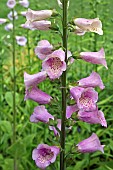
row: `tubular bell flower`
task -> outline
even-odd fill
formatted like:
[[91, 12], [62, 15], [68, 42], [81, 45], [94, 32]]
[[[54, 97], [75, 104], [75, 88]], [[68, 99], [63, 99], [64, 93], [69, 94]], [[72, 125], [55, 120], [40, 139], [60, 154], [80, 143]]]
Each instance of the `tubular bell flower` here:
[[[13, 14], [11, 10], [10, 13], [6, 16], [11, 20], [13, 20]], [[17, 21], [18, 18], [18, 15], [16, 11], [14, 11], [14, 17]]]
[[43, 72], [40, 72], [36, 74], [31, 75], [25, 72], [24, 73], [24, 82], [27, 90], [30, 86], [38, 85], [36, 84], [38, 84], [46, 79], [47, 75], [45, 71], [41, 71]]
[[30, 117], [30, 121], [36, 123], [40, 121], [46, 123], [50, 122], [49, 121], [49, 119], [53, 119], [54, 121], [54, 117], [49, 113], [48, 112], [46, 108], [44, 107], [46, 106], [38, 106], [34, 108], [34, 112], [33, 113]]
[[1, 18], [0, 19], [0, 25], [6, 23], [7, 21], [7, 19]]
[[82, 52], [80, 53], [80, 57], [87, 62], [94, 64], [100, 64], [106, 67], [106, 69], [108, 69], [105, 57], [105, 53], [103, 48], [102, 48], [97, 52]]
[[16, 36], [16, 40], [18, 45], [23, 46], [25, 46], [27, 42], [27, 41], [26, 37], [22, 36]]
[[86, 32], [94, 32], [100, 35], [103, 35], [102, 24], [100, 20], [98, 19], [100, 18], [90, 19], [80, 18], [76, 18], [75, 20], [74, 18], [74, 23], [77, 27], [81, 29], [81, 32], [85, 33]]
[[98, 93], [92, 88], [91, 87], [89, 88], [73, 87], [70, 89], [71, 96], [76, 100], [78, 108], [81, 110], [81, 109], [85, 111], [92, 111], [96, 109], [96, 103], [98, 99]]
[[29, 1], [27, 0], [20, 0], [19, 3], [21, 5], [26, 8], [28, 8], [29, 4]]
[[98, 107], [95, 111], [88, 112], [80, 110], [78, 113], [78, 119], [80, 119], [82, 121], [92, 124], [100, 124], [105, 127], [107, 127], [107, 123], [105, 119], [104, 115], [102, 111], [98, 111]]
[[76, 145], [78, 149], [79, 152], [84, 153], [89, 153], [94, 152], [99, 150], [100, 151], [103, 153], [104, 153], [104, 150], [103, 149], [105, 145], [101, 145], [98, 137], [94, 132], [90, 137], [80, 142]]
[[34, 21], [39, 21], [44, 20], [52, 16], [53, 12], [52, 10], [44, 10], [36, 11], [29, 9], [28, 10], [26, 14], [26, 17], [27, 21], [33, 22]]
[[27, 21], [24, 25], [24, 28], [27, 28], [33, 30], [49, 30], [51, 26], [51, 21], [43, 20], [39, 21], [35, 21], [31, 22]]
[[50, 55], [52, 53], [53, 47], [49, 42], [50, 41], [44, 40], [42, 40], [38, 42], [38, 44], [35, 49], [35, 53], [38, 57], [39, 59], [43, 60], [48, 56], [46, 55]]
[[16, 1], [14, 0], [8, 0], [7, 2], [7, 6], [12, 9], [13, 8], [15, 7], [16, 3]]
[[35, 86], [31, 87], [30, 89], [26, 89], [25, 96], [24, 100], [25, 98], [25, 100], [30, 99], [40, 104], [47, 104], [51, 101], [52, 97], [44, 92], [40, 90]]
[[95, 72], [93, 72], [90, 74], [91, 75], [78, 81], [78, 86], [86, 88], [87, 87], [94, 87], [94, 88], [98, 86], [99, 87], [101, 88], [99, 89], [104, 89], [105, 87], [103, 83], [99, 74]]
[[50, 79], [54, 79], [58, 78], [62, 75], [63, 71], [67, 70], [66, 69], [65, 56], [65, 54], [63, 50], [57, 50], [55, 51], [51, 54], [43, 61], [42, 66], [43, 70], [45, 70], [50, 78]]
[[49, 146], [46, 144], [39, 144], [36, 149], [33, 150], [32, 155], [32, 159], [35, 160], [36, 165], [41, 169], [44, 169], [52, 163], [55, 162], [57, 154], [58, 155], [60, 151], [60, 149], [58, 147], [54, 146]]
[[79, 110], [77, 104], [73, 105], [67, 106], [66, 111], [66, 117], [67, 119], [70, 118], [73, 113]]
[[84, 35], [86, 32], [87, 31], [84, 31], [80, 28], [77, 26], [75, 28], [75, 32], [74, 33], [80, 36]]

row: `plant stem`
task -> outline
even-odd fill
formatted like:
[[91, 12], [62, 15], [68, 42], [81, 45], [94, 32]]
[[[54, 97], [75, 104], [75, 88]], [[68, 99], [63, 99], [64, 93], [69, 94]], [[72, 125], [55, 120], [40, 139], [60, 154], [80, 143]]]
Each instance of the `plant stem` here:
[[[67, 71], [63, 72], [62, 77], [62, 81], [61, 79], [62, 83], [62, 111], [61, 126], [61, 135], [60, 140], [61, 146], [60, 161], [60, 170], [64, 170], [66, 169], [65, 154], [65, 138], [66, 134], [65, 129], [66, 111], [66, 72]], [[62, 2], [63, 6], [63, 24], [62, 22], [63, 26], [63, 48], [65, 51], [65, 61], [67, 64], [67, 0], [63, 0]]]
[[[15, 22], [14, 13], [14, 9], [12, 9], [13, 19], [13, 28], [12, 33], [13, 43], [12, 41], [13, 48], [12, 53], [13, 59], [12, 63], [13, 61], [13, 145], [15, 143], [16, 139], [16, 81], [15, 66]], [[14, 170], [17, 170], [16, 159], [16, 155], [14, 155]]]
[[30, 48], [29, 35], [29, 30], [27, 30], [27, 47], [28, 55], [30, 70], [31, 68], [31, 63], [30, 52]]

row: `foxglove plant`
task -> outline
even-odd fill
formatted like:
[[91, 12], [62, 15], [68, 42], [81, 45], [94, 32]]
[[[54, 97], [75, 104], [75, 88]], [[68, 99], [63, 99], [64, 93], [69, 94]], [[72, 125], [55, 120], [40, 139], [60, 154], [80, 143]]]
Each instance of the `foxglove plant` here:
[[[98, 110], [97, 102], [98, 100], [98, 92], [94, 89], [98, 86], [101, 90], [105, 88], [103, 83], [99, 74], [95, 72], [93, 72], [87, 77], [80, 80], [76, 82], [74, 86], [70, 86], [70, 100], [73, 100], [74, 103], [67, 106], [67, 81], [66, 83], [67, 75], [67, 69], [70, 64], [74, 62], [74, 59], [71, 57], [72, 53], [67, 49], [68, 35], [68, 26], [70, 31], [70, 22], [68, 24], [68, 13], [69, 1], [65, 0], [57, 0], [59, 6], [62, 10], [62, 32], [58, 28], [54, 31], [58, 31], [62, 38], [62, 48], [56, 49], [54, 47], [48, 40], [43, 40], [39, 41], [35, 49], [35, 53], [38, 58], [42, 61], [42, 68], [41, 72], [31, 75], [25, 72], [24, 74], [25, 92], [25, 100], [30, 99], [38, 103], [38, 106], [34, 108], [34, 111], [29, 120], [34, 123], [42, 122], [48, 125], [50, 130], [53, 131], [55, 136], [60, 138], [59, 146], [49, 146], [46, 144], [39, 144], [37, 148], [33, 150], [32, 157], [35, 162], [37, 167], [44, 169], [56, 160], [56, 156], [60, 153], [60, 170], [66, 170], [66, 149], [65, 145], [66, 129], [66, 122], [73, 121], [76, 125], [76, 121], [74, 118], [75, 114], [73, 115], [74, 112], [78, 112], [76, 117], [81, 121], [86, 122], [90, 124], [100, 124], [105, 127], [107, 127], [107, 123], [105, 119], [104, 114], [101, 110]], [[59, 79], [61, 80], [62, 104], [61, 115], [61, 119], [57, 118], [49, 113], [44, 104], [50, 104], [54, 99], [53, 97], [40, 90], [37, 86], [40, 82], [44, 81], [47, 77], [52, 81]], [[46, 10], [36, 11], [29, 9], [28, 10], [25, 15], [27, 20], [23, 27], [33, 30], [48, 30], [52, 29], [52, 25], [51, 16], [55, 16], [54, 14], [54, 10]], [[74, 33], [82, 36], [87, 32], [93, 32], [103, 36], [102, 24], [99, 18], [92, 19], [78, 18], [74, 20], [74, 25], [71, 25], [73, 29]], [[101, 145], [99, 139], [94, 132], [89, 138], [85, 139], [77, 144], [77, 150], [82, 153], [88, 153], [98, 151], [104, 152], [104, 145]], [[107, 63], [106, 63], [104, 50], [103, 48], [98, 52], [80, 52], [80, 59], [84, 60], [93, 64], [103, 64], [107, 69]], [[55, 126], [53, 122], [57, 123]], [[67, 128], [70, 129], [71, 127]]]

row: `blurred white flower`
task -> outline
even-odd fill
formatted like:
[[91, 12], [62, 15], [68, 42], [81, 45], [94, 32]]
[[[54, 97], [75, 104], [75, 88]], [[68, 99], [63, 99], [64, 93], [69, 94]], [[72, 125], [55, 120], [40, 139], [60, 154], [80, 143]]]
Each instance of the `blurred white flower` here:
[[12, 9], [13, 8], [15, 7], [16, 3], [16, 1], [14, 0], [8, 0], [7, 2], [7, 6]]
[[20, 0], [19, 3], [21, 5], [26, 8], [30, 7], [29, 6], [29, 1], [27, 0]]
[[8, 19], [0, 18], [0, 25], [5, 23], [7, 20]]
[[5, 27], [4, 27], [6, 31], [11, 31], [13, 28], [13, 24], [11, 23], [7, 23], [9, 24], [5, 25]]
[[26, 37], [22, 36], [16, 36], [16, 40], [18, 45], [23, 46], [25, 46], [27, 42], [27, 41]]
[[[10, 13], [6, 16], [11, 20], [13, 20], [13, 14], [11, 10]], [[18, 15], [16, 11], [14, 11], [14, 19], [18, 20], [16, 19], [18, 19]]]

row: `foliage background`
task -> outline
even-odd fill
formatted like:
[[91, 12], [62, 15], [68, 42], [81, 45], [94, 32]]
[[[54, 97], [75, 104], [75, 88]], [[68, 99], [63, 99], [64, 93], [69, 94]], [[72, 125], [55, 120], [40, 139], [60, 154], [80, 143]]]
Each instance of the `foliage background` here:
[[[17, 80], [16, 85], [16, 111], [17, 115], [16, 120], [16, 135], [17, 139], [15, 144], [12, 143], [13, 131], [13, 118], [12, 116], [13, 112], [12, 108], [13, 102], [12, 98], [13, 86], [12, 57], [12, 33], [4, 31], [4, 25], [0, 26], [0, 76], [1, 80], [0, 87], [1, 96], [0, 119], [0, 170], [13, 170], [13, 158], [15, 154], [18, 161], [18, 170], [34, 170], [38, 169], [35, 165], [34, 161], [31, 159], [32, 151], [39, 143], [46, 143], [49, 145], [58, 145], [54, 136], [53, 133], [48, 130], [48, 126], [41, 123], [33, 124], [29, 122], [29, 118], [33, 111], [33, 108], [38, 105], [32, 101], [28, 101], [24, 102], [24, 89], [23, 74], [25, 70], [30, 74], [37, 73], [41, 68], [41, 63], [34, 53], [34, 49], [40, 39], [47, 39], [54, 45], [62, 43], [58, 34], [40, 31], [28, 31], [21, 28], [18, 26], [25, 22], [25, 18], [19, 15], [19, 18], [16, 22], [16, 35], [22, 35], [29, 36], [30, 46], [30, 59], [29, 59], [27, 46], [25, 47], [20, 47], [16, 44], [16, 76]], [[93, 33], [88, 33], [82, 37], [77, 36], [72, 33], [69, 34], [68, 49], [73, 52], [78, 51], [97, 51], [102, 47], [104, 47], [109, 70], [107, 70], [101, 66], [92, 65], [83, 61], [76, 60], [72, 65], [68, 73], [68, 83], [76, 81], [89, 75], [92, 71], [97, 71], [100, 75], [106, 87], [103, 91], [97, 90], [99, 93], [99, 100], [98, 105], [104, 113], [108, 124], [108, 128], [104, 128], [99, 125], [91, 125], [81, 122], [77, 122], [67, 134], [66, 139], [66, 148], [68, 153], [71, 146], [88, 137], [94, 132], [99, 136], [102, 144], [105, 144], [105, 153], [96, 152], [92, 154], [76, 154], [68, 156], [67, 165], [67, 170], [113, 170], [113, 108], [112, 110], [113, 102], [113, 30], [113, 1], [99, 0], [70, 0], [69, 14], [68, 18], [70, 20], [75, 17], [92, 18], [99, 17], [103, 24], [104, 35], [100, 36]], [[51, 106], [47, 106], [50, 113], [60, 118], [61, 108], [60, 110], [61, 102], [60, 96], [61, 94], [59, 81], [51, 82], [47, 80], [40, 84], [40, 88], [58, 99], [58, 101]], [[56, 0], [51, 0], [50, 4], [47, 0], [30, 0], [30, 8], [35, 10], [56, 8], [59, 12], [63, 12], [58, 7]], [[0, 18], [6, 18], [10, 10], [6, 6], [6, 0], [0, 0]], [[49, 170], [59, 169], [59, 157], [54, 164], [47, 168]], [[18, 4], [15, 9], [19, 12], [26, 10]], [[60, 23], [60, 20], [55, 21]]]

